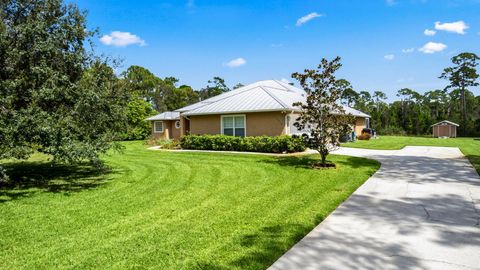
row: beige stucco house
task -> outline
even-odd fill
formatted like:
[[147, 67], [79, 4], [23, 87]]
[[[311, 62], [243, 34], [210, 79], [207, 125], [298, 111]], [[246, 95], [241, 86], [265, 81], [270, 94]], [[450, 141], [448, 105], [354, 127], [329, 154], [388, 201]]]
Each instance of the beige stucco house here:
[[[165, 112], [146, 119], [152, 122], [152, 133], [155, 138], [177, 139], [186, 134], [222, 134], [236, 136], [260, 136], [264, 135], [271, 136], [301, 134], [301, 131], [297, 130], [293, 124], [301, 110], [293, 105], [294, 103], [306, 101], [306, 91], [280, 81], [274, 80], [266, 80], [257, 82], [190, 105], [173, 112]], [[353, 128], [358, 135], [362, 129], [369, 126], [369, 115], [349, 107], [344, 107], [346, 113], [355, 116], [356, 122]]]
[[165, 112], [146, 119], [147, 121], [151, 121], [152, 125], [152, 134], [154, 138], [159, 139], [178, 139], [182, 135], [181, 131], [180, 112]]

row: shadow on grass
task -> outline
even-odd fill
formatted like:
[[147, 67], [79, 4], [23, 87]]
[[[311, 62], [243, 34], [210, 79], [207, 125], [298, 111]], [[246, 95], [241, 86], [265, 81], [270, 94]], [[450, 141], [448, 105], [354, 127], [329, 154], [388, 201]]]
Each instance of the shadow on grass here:
[[201, 269], [225, 270], [228, 269], [265, 269], [272, 264], [283, 254], [296, 243], [302, 239], [315, 225], [308, 226], [296, 223], [284, 223], [286, 224], [267, 226], [263, 227], [240, 236], [235, 241], [235, 245], [240, 247], [241, 253], [234, 259], [228, 262], [224, 265], [219, 265], [215, 262], [206, 261], [196, 262], [196, 266]]
[[243, 235], [239, 241], [241, 246], [248, 251], [242, 256], [229, 263], [234, 267], [242, 269], [255, 269], [253, 268], [263, 269], [271, 265], [287, 250], [295, 243], [301, 240], [313, 227], [301, 224], [293, 223], [286, 223], [288, 224], [277, 225], [264, 227], [253, 233]]
[[19, 162], [3, 164], [3, 168], [6, 169], [9, 179], [7, 182], [0, 182], [0, 203], [31, 196], [35, 193], [40, 192], [64, 193], [67, 195], [72, 192], [78, 192], [95, 188], [105, 183], [112, 172], [111, 168], [96, 168], [88, 164], [70, 165], [61, 165], [48, 162], [34, 162], [29, 161], [25, 162]]
[[[262, 162], [272, 164], [277, 164], [281, 166], [286, 166], [305, 169], [314, 169], [314, 165], [320, 163], [320, 156], [312, 154], [313, 155], [296, 156], [280, 157], [276, 157], [272, 159], [263, 159], [259, 162]], [[344, 166], [352, 168], [360, 168], [360, 167], [376, 165], [379, 163], [375, 161], [363, 158], [354, 157], [348, 156], [342, 156], [341, 160], [336, 160], [330, 161], [333, 159], [327, 159], [327, 162], [333, 163], [339, 166]]]
[[480, 175], [480, 155], [466, 155], [466, 156], [472, 165], [476, 170], [479, 175]]

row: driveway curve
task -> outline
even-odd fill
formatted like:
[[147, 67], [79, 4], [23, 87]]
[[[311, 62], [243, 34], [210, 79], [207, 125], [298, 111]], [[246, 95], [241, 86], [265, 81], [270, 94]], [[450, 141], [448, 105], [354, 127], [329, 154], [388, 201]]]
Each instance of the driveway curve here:
[[376, 159], [382, 163], [381, 168], [318, 226], [273, 264], [269, 269], [273, 270], [284, 269], [458, 269], [480, 269], [480, 177], [458, 148], [440, 147], [406, 147], [400, 150], [375, 150], [344, 148], [337, 150], [335, 154], [355, 156]]

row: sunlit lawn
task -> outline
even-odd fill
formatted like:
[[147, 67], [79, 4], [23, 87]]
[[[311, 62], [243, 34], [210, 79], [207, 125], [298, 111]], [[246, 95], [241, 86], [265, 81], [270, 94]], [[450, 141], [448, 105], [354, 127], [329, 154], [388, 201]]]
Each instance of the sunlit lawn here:
[[451, 138], [445, 139], [441, 138], [421, 137], [399, 136], [381, 136], [377, 139], [373, 139], [368, 141], [357, 141], [353, 143], [349, 143], [342, 145], [348, 147], [376, 149], [400, 149], [406, 146], [435, 146], [458, 147], [469, 160], [480, 174], [480, 138]]
[[313, 157], [275, 157], [255, 155], [241, 155], [206, 153], [174, 153], [147, 150], [142, 142], [128, 142], [124, 153], [105, 157], [106, 163], [112, 169], [99, 172], [87, 166], [71, 167], [54, 166], [46, 161], [44, 156], [36, 155], [33, 161], [5, 164], [12, 175], [11, 183], [0, 185], [0, 268], [7, 269], [99, 268], [212, 269], [265, 269], [321, 221], [369, 177], [380, 166], [377, 162], [353, 157], [331, 156], [330, 160], [338, 164], [338, 169], [316, 170], [310, 168]]

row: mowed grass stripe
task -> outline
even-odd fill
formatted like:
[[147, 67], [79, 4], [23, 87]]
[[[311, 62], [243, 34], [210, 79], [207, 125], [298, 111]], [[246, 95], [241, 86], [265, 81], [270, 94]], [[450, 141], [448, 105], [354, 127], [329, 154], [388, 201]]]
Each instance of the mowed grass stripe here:
[[[330, 159], [338, 164], [338, 170], [314, 170], [308, 167], [315, 157], [275, 157], [255, 155], [239, 155], [212, 153], [176, 153], [147, 150], [141, 142], [127, 142], [124, 154], [113, 153], [104, 157], [112, 172], [97, 177], [96, 187], [71, 190], [67, 187], [53, 192], [49, 186], [49, 182], [74, 184], [86, 180], [82, 176], [72, 180], [62, 173], [55, 173], [44, 179], [45, 185], [1, 189], [3, 199], [0, 203], [1, 244], [0, 257], [2, 268], [78, 268], [82, 269], [101, 268], [113, 269], [138, 268], [185, 269], [263, 269], [267, 267], [314, 227], [343, 201], [371, 175], [378, 169], [379, 163], [370, 160], [332, 155]], [[33, 182], [39, 171], [27, 176]], [[25, 195], [16, 197], [11, 194], [19, 192]]]

